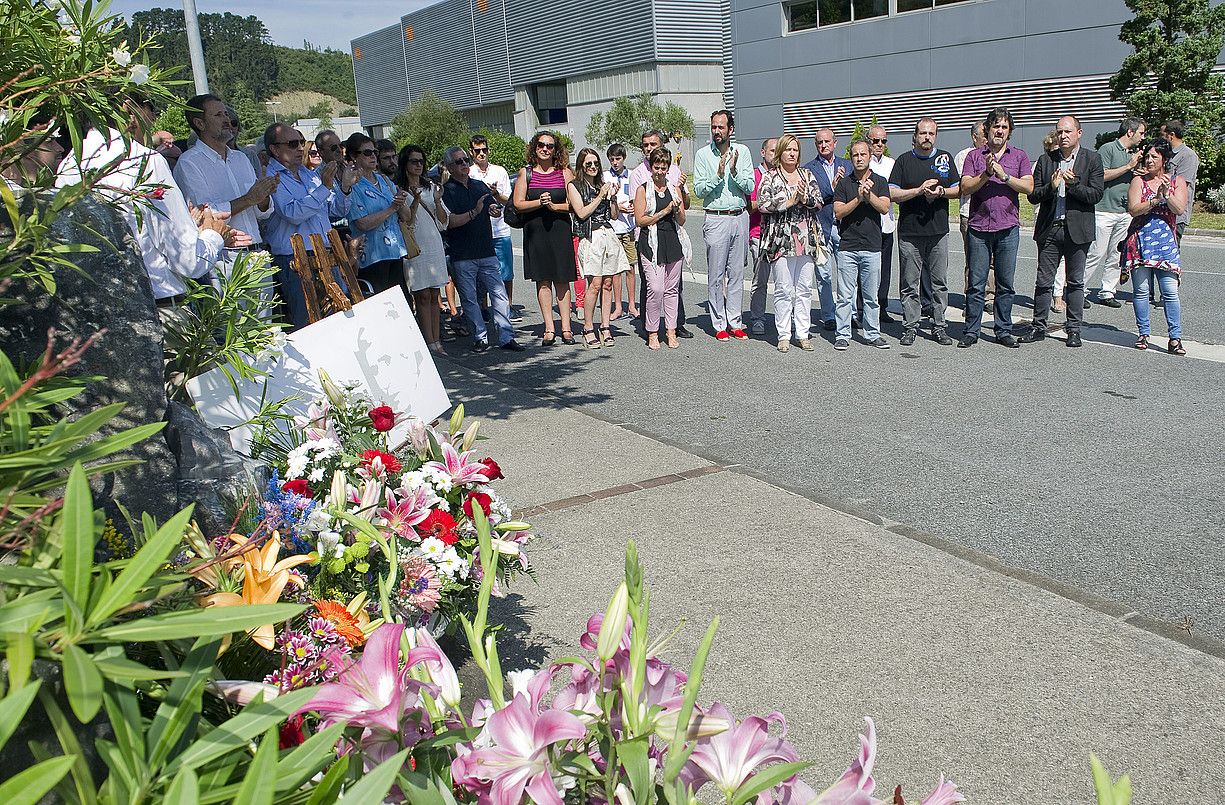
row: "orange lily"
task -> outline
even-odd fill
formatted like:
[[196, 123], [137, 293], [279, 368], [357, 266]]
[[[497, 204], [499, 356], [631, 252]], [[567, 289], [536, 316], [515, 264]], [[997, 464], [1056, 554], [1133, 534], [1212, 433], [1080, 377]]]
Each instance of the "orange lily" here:
[[[244, 567], [244, 581], [241, 595], [230, 592], [218, 592], [205, 597], [202, 602], [205, 607], [277, 603], [285, 586], [291, 582], [299, 586], [303, 583], [289, 573], [290, 569], [298, 565], [312, 561], [311, 556], [297, 555], [278, 561], [281, 544], [278, 532], [274, 532], [262, 548], [246, 551], [239, 557]], [[254, 641], [266, 649], [271, 650], [275, 647], [275, 633], [273, 624], [263, 624], [250, 633]], [[230, 534], [230, 539], [237, 544], [245, 544], [251, 540], [244, 535]]]

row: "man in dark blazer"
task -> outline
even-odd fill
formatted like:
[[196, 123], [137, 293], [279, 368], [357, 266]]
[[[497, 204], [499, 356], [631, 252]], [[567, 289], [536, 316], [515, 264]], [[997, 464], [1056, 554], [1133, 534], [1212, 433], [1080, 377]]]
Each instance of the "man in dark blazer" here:
[[832, 277], [837, 258], [839, 233], [834, 221], [833, 203], [834, 189], [842, 177], [851, 174], [854, 169], [849, 160], [836, 156], [837, 139], [830, 128], [822, 128], [816, 133], [815, 142], [818, 156], [803, 166], [814, 174], [821, 193], [823, 206], [818, 215], [823, 234], [829, 246], [829, 260], [825, 265], [815, 265], [821, 309], [821, 317], [825, 331], [835, 330], [834, 302]]
[[1033, 328], [1022, 340], [1030, 343], [1046, 337], [1047, 319], [1052, 305], [1054, 281], [1061, 258], [1065, 263], [1067, 284], [1065, 291], [1067, 347], [1080, 347], [1084, 302], [1084, 279], [1087, 253], [1096, 233], [1095, 206], [1104, 193], [1104, 174], [1100, 156], [1094, 150], [1080, 146], [1082, 131], [1077, 117], [1065, 115], [1056, 124], [1057, 148], [1042, 155], [1035, 166], [1033, 191], [1027, 195], [1031, 203], [1040, 206], [1036, 219], [1034, 236], [1038, 246], [1038, 268], [1034, 302]]

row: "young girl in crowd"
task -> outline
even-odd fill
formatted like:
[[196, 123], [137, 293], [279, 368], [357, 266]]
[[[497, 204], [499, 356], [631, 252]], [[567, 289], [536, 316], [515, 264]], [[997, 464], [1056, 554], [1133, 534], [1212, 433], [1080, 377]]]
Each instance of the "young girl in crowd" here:
[[588, 281], [583, 309], [584, 342], [588, 348], [599, 348], [601, 343], [593, 322], [596, 299], [601, 299], [602, 344], [610, 346], [614, 343], [611, 327], [614, 277], [629, 270], [625, 252], [612, 227], [613, 204], [619, 189], [618, 183], [605, 181], [599, 153], [589, 147], [580, 150], [576, 159], [576, 177], [566, 188], [573, 221], [573, 233], [578, 239], [578, 271]]

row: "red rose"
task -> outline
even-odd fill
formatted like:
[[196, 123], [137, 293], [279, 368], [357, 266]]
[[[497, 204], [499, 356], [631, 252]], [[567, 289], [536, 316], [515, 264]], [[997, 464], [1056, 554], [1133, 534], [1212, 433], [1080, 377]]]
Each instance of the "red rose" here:
[[471, 492], [465, 499], [463, 506], [463, 510], [469, 519], [474, 520], [474, 512], [473, 501], [474, 498], [484, 513], [487, 518], [490, 513], [492, 500], [490, 495], [480, 492]]
[[439, 510], [433, 510], [425, 520], [416, 527], [422, 539], [433, 537], [440, 539], [446, 545], [453, 545], [457, 540], [454, 530], [456, 523], [455, 519], [445, 511]]
[[395, 415], [393, 410], [389, 406], [383, 405], [371, 409], [368, 414], [376, 431], [385, 432], [389, 431], [393, 428], [395, 421]]
[[306, 479], [297, 479], [286, 481], [282, 486], [283, 491], [292, 493], [310, 498], [313, 498], [313, 494]]
[[303, 728], [304, 716], [295, 716], [279, 727], [279, 735], [278, 748], [283, 750], [292, 748], [300, 745], [305, 742], [305, 736]]
[[393, 474], [399, 472], [402, 468], [400, 463], [393, 454], [383, 452], [371, 449], [363, 452], [361, 457], [363, 466], [370, 468], [376, 458], [381, 460], [381, 464], [388, 474]]
[[478, 462], [485, 467], [486, 471], [485, 473], [491, 482], [505, 478], [497, 462], [489, 456]]

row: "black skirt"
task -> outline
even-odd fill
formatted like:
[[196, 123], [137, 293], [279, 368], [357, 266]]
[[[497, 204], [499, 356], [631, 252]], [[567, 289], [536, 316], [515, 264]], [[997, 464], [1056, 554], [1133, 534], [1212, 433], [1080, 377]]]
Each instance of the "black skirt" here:
[[[569, 283], [576, 280], [577, 276], [573, 238], [569, 213], [542, 209], [525, 216], [523, 229], [524, 256], [524, 275], [527, 281]], [[550, 193], [554, 203], [559, 205], [565, 203], [565, 189], [552, 189], [533, 188], [529, 186], [526, 194], [527, 200], [536, 200], [546, 193]]]

